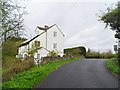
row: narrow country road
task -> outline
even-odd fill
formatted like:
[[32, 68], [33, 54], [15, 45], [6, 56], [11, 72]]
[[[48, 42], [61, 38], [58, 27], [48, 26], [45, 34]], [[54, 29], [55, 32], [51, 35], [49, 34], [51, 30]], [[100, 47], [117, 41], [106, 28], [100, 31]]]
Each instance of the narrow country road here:
[[117, 78], [113, 75], [111, 73], [106, 67], [105, 62], [107, 61], [104, 59], [86, 59], [84, 60], [80, 60], [69, 63], [65, 65], [64, 65], [49, 75], [42, 83], [37, 86], [37, 88], [118, 88], [118, 78]]

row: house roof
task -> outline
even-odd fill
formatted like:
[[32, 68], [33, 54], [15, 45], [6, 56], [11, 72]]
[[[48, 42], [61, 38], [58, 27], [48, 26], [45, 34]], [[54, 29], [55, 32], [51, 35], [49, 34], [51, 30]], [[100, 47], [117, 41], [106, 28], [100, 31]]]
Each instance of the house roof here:
[[64, 37], [65, 35], [63, 33], [56, 24], [53, 24], [53, 25], [49, 27], [50, 26], [45, 25], [44, 28], [42, 27], [37, 26], [37, 28], [39, 28], [41, 30], [46, 30], [44, 31], [48, 30], [54, 26], [56, 26], [63, 35]]
[[58, 26], [55, 24], [51, 26], [55, 26], [56, 25], [59, 30], [63, 35], [64, 36], [65, 36]]
[[28, 44], [33, 40], [44, 33], [46, 32], [42, 32], [41, 34], [37, 35], [31, 39], [24, 42], [20, 45], [19, 46], [19, 47], [24, 46]]
[[42, 48], [47, 51], [49, 52], [51, 51], [43, 47], [39, 47]]
[[42, 34], [37, 35], [31, 39], [29, 40], [27, 40], [17, 47], [19, 47], [24, 46], [28, 44], [33, 40], [39, 36], [46, 32], [46, 30], [48, 30], [54, 26], [57, 26], [57, 27], [59, 30], [63, 35], [64, 36], [65, 36], [59, 28], [56, 24], [53, 24], [53, 25], [49, 27], [50, 26], [45, 25], [44, 28], [42, 27], [37, 26], [38, 29], [43, 30], [45, 31], [41, 33]]

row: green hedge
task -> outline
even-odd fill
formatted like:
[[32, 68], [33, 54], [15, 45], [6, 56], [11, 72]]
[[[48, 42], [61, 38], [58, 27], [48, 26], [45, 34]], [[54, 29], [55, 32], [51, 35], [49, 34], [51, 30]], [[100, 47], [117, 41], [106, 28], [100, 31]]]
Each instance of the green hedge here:
[[82, 56], [80, 55], [86, 56], [86, 48], [82, 46], [81, 47], [77, 47], [64, 49], [64, 53], [67, 55], [76, 56]]

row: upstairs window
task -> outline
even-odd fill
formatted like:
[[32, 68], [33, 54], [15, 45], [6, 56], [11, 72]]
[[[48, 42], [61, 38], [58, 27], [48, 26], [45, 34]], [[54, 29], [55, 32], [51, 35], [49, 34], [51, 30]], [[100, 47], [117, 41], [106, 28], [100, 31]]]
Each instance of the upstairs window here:
[[53, 45], [53, 49], [57, 49], [57, 43], [54, 43]]
[[54, 32], [54, 37], [57, 37], [57, 32]]
[[40, 47], [40, 41], [35, 41], [33, 44], [33, 48], [37, 48]]

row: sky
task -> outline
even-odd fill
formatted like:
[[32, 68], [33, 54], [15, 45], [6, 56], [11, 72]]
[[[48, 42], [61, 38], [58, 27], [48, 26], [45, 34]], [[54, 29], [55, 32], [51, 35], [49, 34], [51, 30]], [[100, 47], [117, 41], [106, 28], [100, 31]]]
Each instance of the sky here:
[[97, 0], [99, 1], [91, 0], [82, 0], [48, 0], [28, 0], [23, 4], [25, 4], [28, 14], [24, 16], [24, 21], [26, 29], [25, 35], [26, 34], [28, 39], [32, 38], [33, 37], [38, 33], [35, 32], [35, 28], [38, 26], [42, 26], [46, 25], [50, 26], [54, 24], [57, 24], [58, 26], [65, 35], [64, 46], [64, 48], [67, 48], [79, 46], [84, 46], [87, 48], [89, 48], [96, 51], [102, 52], [110, 50], [114, 51], [113, 50], [113, 45], [116, 44], [116, 40], [114, 37], [114, 32], [108, 27], [106, 30], [104, 22], [98, 21], [99, 19], [98, 15], [102, 15], [106, 10], [107, 7], [112, 5], [113, 7], [117, 0]]

